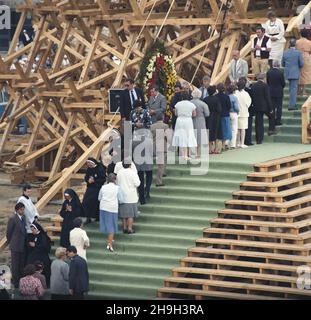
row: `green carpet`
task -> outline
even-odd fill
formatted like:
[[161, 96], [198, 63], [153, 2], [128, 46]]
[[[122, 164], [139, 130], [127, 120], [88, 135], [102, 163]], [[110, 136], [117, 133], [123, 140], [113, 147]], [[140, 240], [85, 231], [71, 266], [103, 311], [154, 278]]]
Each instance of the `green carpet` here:
[[91, 247], [87, 252], [90, 277], [90, 298], [97, 299], [155, 299], [157, 288], [162, 287], [164, 278], [171, 275], [171, 269], [179, 264], [179, 260], [187, 255], [187, 248], [194, 246], [197, 238], [201, 237], [203, 228], [208, 227], [210, 219], [216, 217], [218, 209], [224, 208], [224, 201], [231, 199], [232, 192], [239, 189], [239, 183], [246, 180], [246, 174], [253, 171], [252, 164], [304, 152], [311, 151], [311, 146], [298, 144], [300, 140], [300, 112], [287, 112], [285, 99], [284, 108], [283, 127], [278, 129], [279, 135], [271, 137], [265, 137], [265, 144], [244, 149], [229, 151], [221, 155], [213, 155], [210, 159], [209, 171], [205, 176], [190, 176], [189, 165], [176, 165], [168, 167], [168, 175], [165, 179], [166, 188], [152, 188], [151, 201], [146, 205], [140, 207], [141, 213], [135, 224], [136, 234], [132, 235], [117, 234], [114, 245], [115, 252], [111, 253], [106, 250], [106, 238], [99, 231], [98, 224], [87, 225], [86, 230], [91, 240]]

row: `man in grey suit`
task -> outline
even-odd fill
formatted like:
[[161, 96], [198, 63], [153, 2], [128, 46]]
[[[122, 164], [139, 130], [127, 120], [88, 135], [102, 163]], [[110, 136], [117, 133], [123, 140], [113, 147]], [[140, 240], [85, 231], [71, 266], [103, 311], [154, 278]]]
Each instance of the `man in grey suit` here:
[[297, 100], [298, 84], [300, 76], [300, 71], [304, 64], [303, 56], [300, 51], [296, 49], [296, 40], [291, 38], [290, 42], [290, 46], [288, 50], [284, 54], [282, 60], [282, 66], [285, 68], [284, 73], [285, 77], [289, 82], [289, 105], [288, 110], [297, 110], [296, 104]]
[[201, 100], [203, 101], [208, 95], [208, 87], [210, 86], [211, 78], [207, 75], [205, 75], [202, 80], [202, 87], [201, 85], [200, 90], [202, 93]]
[[239, 79], [243, 77], [247, 78], [248, 76], [248, 64], [245, 60], [240, 58], [240, 51], [234, 49], [232, 57], [233, 57], [230, 67], [230, 72], [229, 77], [231, 82], [235, 84]]
[[166, 97], [159, 92], [159, 88], [157, 86], [153, 86], [155, 87], [151, 88], [150, 95], [151, 95], [150, 99], [148, 103], [149, 108], [149, 112], [151, 116], [151, 120], [153, 124], [154, 123], [156, 122], [157, 115], [160, 114], [164, 116], [164, 114], [166, 110], [167, 104]]
[[26, 227], [26, 223], [24, 213], [25, 209], [25, 205], [21, 203], [17, 203], [15, 207], [15, 214], [10, 218], [8, 222], [6, 235], [9, 245], [11, 252], [11, 258], [12, 278], [15, 288], [19, 288], [19, 281], [23, 274], [23, 270], [25, 265], [26, 245], [26, 238], [27, 234]]

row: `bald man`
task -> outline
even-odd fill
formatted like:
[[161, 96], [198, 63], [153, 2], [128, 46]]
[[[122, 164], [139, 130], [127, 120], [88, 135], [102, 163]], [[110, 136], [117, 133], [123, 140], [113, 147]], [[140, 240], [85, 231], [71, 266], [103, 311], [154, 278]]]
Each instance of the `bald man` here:
[[233, 58], [231, 62], [229, 78], [232, 83], [236, 83], [239, 79], [243, 77], [247, 78], [248, 76], [248, 64], [245, 60], [240, 58], [240, 51], [236, 50], [234, 50], [232, 55], [232, 59]]

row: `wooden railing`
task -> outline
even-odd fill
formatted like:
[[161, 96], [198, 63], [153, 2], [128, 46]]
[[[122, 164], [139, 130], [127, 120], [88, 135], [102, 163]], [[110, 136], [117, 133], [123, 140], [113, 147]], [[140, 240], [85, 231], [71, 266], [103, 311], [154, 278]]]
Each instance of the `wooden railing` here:
[[308, 129], [310, 126], [310, 120], [311, 102], [311, 97], [310, 95], [307, 101], [306, 101], [302, 107], [302, 111], [301, 109], [302, 115], [302, 143], [305, 144], [310, 144], [311, 142], [311, 128], [309, 129]]

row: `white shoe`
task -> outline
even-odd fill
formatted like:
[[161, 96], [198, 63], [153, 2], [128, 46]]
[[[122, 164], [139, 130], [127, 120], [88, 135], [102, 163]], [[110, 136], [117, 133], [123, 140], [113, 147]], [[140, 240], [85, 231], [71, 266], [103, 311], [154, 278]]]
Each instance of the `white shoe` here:
[[249, 147], [246, 145], [242, 145], [241, 148], [244, 148], [242, 149], [247, 148]]

